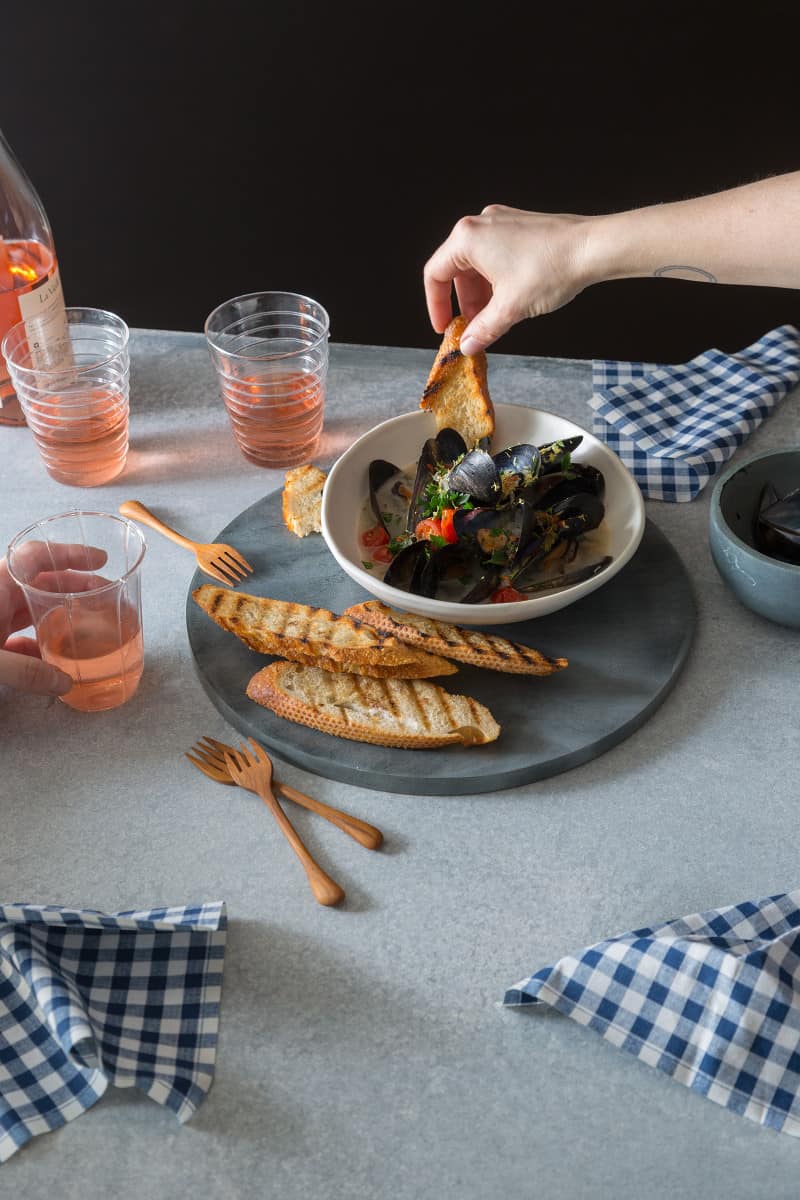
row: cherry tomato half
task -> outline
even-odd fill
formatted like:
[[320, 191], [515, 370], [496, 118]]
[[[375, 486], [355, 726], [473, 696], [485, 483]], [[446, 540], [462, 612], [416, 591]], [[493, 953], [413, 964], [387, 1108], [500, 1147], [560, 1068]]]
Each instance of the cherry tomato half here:
[[442, 522], [436, 518], [426, 518], [418, 523], [415, 530], [416, 537], [421, 540], [428, 540], [432, 537], [442, 537]]
[[446, 508], [442, 510], [441, 525], [442, 535], [448, 543], [453, 543], [457, 542], [458, 538], [454, 525], [455, 508]]
[[390, 541], [389, 535], [382, 525], [378, 524], [373, 527], [363, 532], [361, 536], [361, 541], [364, 546], [371, 547], [377, 547], [385, 545]]
[[504, 603], [525, 600], [526, 596], [522, 593], [512, 586], [506, 586], [497, 589], [490, 597], [491, 603]]
[[379, 546], [374, 548], [372, 554], [372, 559], [377, 562], [384, 564], [390, 563], [393, 558], [393, 554], [385, 544], [384, 546]]

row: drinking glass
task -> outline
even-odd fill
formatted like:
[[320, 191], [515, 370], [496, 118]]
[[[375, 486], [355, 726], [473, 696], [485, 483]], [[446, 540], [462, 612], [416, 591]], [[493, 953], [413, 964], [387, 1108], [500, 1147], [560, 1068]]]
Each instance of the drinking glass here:
[[316, 300], [289, 292], [260, 292], [233, 298], [214, 309], [205, 322], [205, 333], [234, 436], [243, 456], [257, 465], [280, 468], [307, 462], [316, 450], [323, 426], [325, 393], [328, 362], [329, 314]]
[[[117, 516], [98, 512], [72, 511], [41, 520], [16, 535], [8, 549], [8, 572], [23, 591], [36, 632], [42, 658], [69, 674], [75, 683], [70, 691], [58, 698], [69, 706], [83, 712], [111, 709], [125, 703], [135, 692], [143, 671], [143, 641], [141, 611], [140, 569], [146, 546], [142, 535], [134, 523]], [[96, 548], [106, 553], [105, 565], [91, 569], [88, 553], [80, 566], [83, 548]], [[64, 570], [61, 544], [72, 547], [72, 561], [80, 564]]]
[[12, 327], [2, 341], [2, 350], [16, 394], [50, 477], [63, 484], [85, 487], [98, 486], [118, 477], [125, 465], [128, 447], [129, 399], [129, 332], [126, 323], [113, 313], [89, 308], [67, 308], [66, 313], [71, 356], [68, 362], [54, 368], [40, 366], [23, 321]]

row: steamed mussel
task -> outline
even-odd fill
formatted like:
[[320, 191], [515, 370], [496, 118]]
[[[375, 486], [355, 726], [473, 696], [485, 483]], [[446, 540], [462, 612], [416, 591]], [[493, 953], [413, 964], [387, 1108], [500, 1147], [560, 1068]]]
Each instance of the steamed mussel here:
[[590, 464], [572, 462], [571, 456], [582, 440], [581, 435], [538, 446], [524, 443], [507, 447], [492, 455], [485, 443], [470, 450], [456, 430], [445, 428], [425, 442], [416, 466], [408, 471], [385, 460], [374, 460], [369, 466], [369, 503], [375, 524], [361, 534], [365, 567], [378, 573], [385, 566], [384, 581], [391, 586], [423, 596], [461, 603], [515, 600], [590, 578], [609, 564], [607, 557], [566, 570], [577, 554], [582, 535], [597, 528], [604, 518], [604, 475]]
[[767, 482], [762, 491], [756, 523], [756, 543], [758, 548], [768, 555], [793, 563], [800, 563], [800, 487], [788, 492], [781, 497], [773, 484]]

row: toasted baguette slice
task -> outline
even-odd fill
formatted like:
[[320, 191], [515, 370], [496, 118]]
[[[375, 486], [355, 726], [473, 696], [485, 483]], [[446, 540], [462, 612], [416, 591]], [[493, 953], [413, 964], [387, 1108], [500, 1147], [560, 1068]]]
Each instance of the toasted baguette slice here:
[[347, 617], [337, 617], [327, 610], [254, 596], [205, 583], [192, 594], [196, 602], [215, 622], [257, 652], [284, 657], [305, 663], [324, 656], [329, 670], [334, 670], [333, 663], [341, 663], [341, 669], [360, 671], [372, 666], [371, 675], [398, 674], [417, 677], [452, 673], [445, 661], [366, 626], [361, 626]]
[[318, 668], [287, 662], [275, 662], [264, 668], [251, 678], [247, 688], [247, 697], [284, 718], [342, 738], [398, 748], [415, 749], [434, 748], [451, 744], [474, 745], [496, 740], [501, 730], [489, 711], [471, 698], [450, 694], [437, 685], [423, 680], [372, 679], [352, 674], [332, 674]]
[[310, 463], [290, 469], [286, 474], [282, 497], [282, 512], [284, 522], [289, 530], [298, 537], [304, 537], [313, 532], [321, 532], [321, 508], [322, 494], [326, 478], [325, 472]]
[[487, 361], [485, 352], [472, 356], [463, 356], [460, 350], [460, 339], [467, 323], [464, 317], [453, 318], [447, 328], [423, 392], [420, 407], [433, 412], [438, 430], [447, 427], [457, 430], [471, 450], [483, 437], [491, 437], [495, 427], [493, 406], [489, 395], [487, 379]]
[[410, 646], [406, 648], [414, 651], [414, 656], [403, 661], [395, 662], [358, 663], [337, 661], [323, 654], [302, 654], [298, 652], [285, 652], [280, 656], [307, 666], [316, 666], [333, 673], [350, 673], [377, 678], [397, 678], [404, 679], [427, 678], [457, 673], [458, 669], [454, 663], [443, 657], [425, 652]]
[[533, 648], [480, 631], [426, 618], [391, 608], [378, 601], [368, 601], [346, 609], [345, 614], [413, 646], [423, 647], [430, 652], [473, 665], [507, 673], [546, 676], [564, 668], [569, 664], [567, 658], [549, 658]]

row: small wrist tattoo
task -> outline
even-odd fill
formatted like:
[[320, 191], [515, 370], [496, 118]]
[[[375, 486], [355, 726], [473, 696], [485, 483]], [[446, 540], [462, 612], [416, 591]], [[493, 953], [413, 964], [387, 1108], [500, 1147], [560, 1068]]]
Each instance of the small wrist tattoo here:
[[702, 268], [686, 265], [668, 265], [657, 268], [653, 273], [654, 277], [674, 277], [685, 278], [688, 276], [692, 278], [697, 278], [712, 283], [718, 283], [717, 278], [710, 272]]

